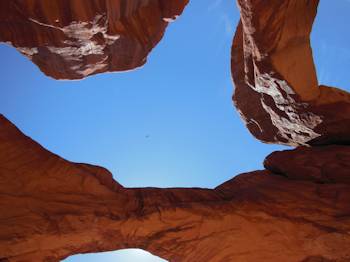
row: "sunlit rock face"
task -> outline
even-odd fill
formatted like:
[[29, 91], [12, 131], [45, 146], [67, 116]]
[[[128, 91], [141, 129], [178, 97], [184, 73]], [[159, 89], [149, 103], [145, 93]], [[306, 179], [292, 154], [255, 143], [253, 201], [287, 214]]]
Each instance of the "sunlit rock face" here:
[[[304, 261], [350, 261], [350, 185], [348, 177], [350, 172], [350, 147], [340, 146], [310, 149], [305, 148], [275, 153], [266, 160], [266, 170], [242, 174], [214, 189], [159, 189], [155, 188], [129, 189], [118, 184], [107, 170], [94, 166], [69, 162], [51, 153], [23, 134], [12, 124], [1, 115], [0, 120], [0, 247], [1, 261], [19, 262], [46, 261], [59, 261], [73, 254], [108, 251], [127, 248], [140, 248], [171, 261], [260, 261], [264, 262], [279, 261], [289, 262]], [[291, 160], [290, 164], [280, 165], [286, 159]], [[306, 161], [312, 163], [305, 168]], [[325, 174], [317, 174], [322, 169]]]
[[80, 79], [98, 73], [130, 70], [141, 66], [146, 62], [147, 56], [152, 49], [161, 39], [168, 24], [181, 14], [188, 0], [13, 0], [9, 1], [0, 1], [0, 42], [5, 42], [14, 46], [23, 54], [33, 61], [45, 74], [56, 79]]
[[283, 144], [295, 146], [311, 144], [350, 143], [350, 93], [335, 88], [318, 85], [310, 44], [310, 35], [313, 22], [317, 12], [318, 0], [294, 0], [288, 1], [272, 0], [267, 3], [263, 0], [238, 0], [241, 16], [241, 20], [237, 29], [232, 48], [232, 74], [235, 85], [234, 102], [237, 108], [251, 133], [257, 138], [265, 142]]

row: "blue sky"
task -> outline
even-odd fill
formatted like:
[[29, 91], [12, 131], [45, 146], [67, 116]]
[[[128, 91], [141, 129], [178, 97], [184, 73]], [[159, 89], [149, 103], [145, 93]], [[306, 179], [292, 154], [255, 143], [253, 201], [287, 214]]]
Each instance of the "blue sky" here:
[[[90, 77], [82, 81], [55, 81], [43, 75], [33, 64], [14, 49], [4, 45], [0, 46], [1, 62], [0, 111], [24, 132], [49, 150], [71, 161], [90, 163], [106, 167], [112, 172], [116, 180], [127, 187], [155, 186], [160, 187], [214, 187], [240, 173], [261, 169], [264, 157], [273, 151], [283, 149], [281, 146], [263, 144], [252, 137], [243, 125], [231, 102], [232, 86], [230, 71], [230, 46], [239, 15], [234, 0], [192, 0], [182, 16], [170, 25], [163, 39], [150, 55], [147, 63], [143, 68], [127, 73], [106, 74]], [[350, 2], [345, 0], [322, 0], [319, 9], [319, 13], [312, 37], [315, 59], [320, 82], [340, 87], [349, 91], [348, 78], [350, 63], [348, 16]], [[141, 261], [160, 261], [138, 250], [123, 251], [94, 255], [75, 256], [66, 260], [70, 262], [89, 261], [113, 261], [118, 262]]]

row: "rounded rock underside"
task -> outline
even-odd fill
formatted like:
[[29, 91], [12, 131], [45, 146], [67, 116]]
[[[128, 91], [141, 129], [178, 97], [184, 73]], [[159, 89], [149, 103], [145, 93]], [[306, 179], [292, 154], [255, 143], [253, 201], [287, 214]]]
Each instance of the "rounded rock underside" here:
[[12, 0], [10, 1], [0, 1], [0, 42], [4, 42], [14, 46], [19, 51], [30, 59], [47, 75], [56, 79], [81, 79], [94, 74], [108, 72], [124, 71], [134, 69], [143, 65], [146, 61], [148, 54], [161, 39], [168, 24], [179, 16], [189, 0], [55, 0]]

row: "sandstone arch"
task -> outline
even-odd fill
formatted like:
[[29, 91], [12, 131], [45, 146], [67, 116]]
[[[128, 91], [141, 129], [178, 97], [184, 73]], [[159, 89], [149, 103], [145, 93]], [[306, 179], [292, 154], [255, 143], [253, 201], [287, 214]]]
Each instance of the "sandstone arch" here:
[[[350, 257], [349, 249], [350, 241], [350, 181], [348, 177], [350, 170], [350, 148], [345, 146], [334, 146], [315, 148], [300, 148], [293, 151], [277, 152], [266, 160], [266, 170], [252, 172], [240, 175], [214, 189], [176, 188], [170, 189], [148, 188], [125, 188], [114, 180], [108, 171], [100, 167], [70, 162], [52, 154], [24, 135], [4, 117], [0, 115], [0, 255], [1, 261], [18, 262], [28, 262], [37, 261], [56, 262], [73, 254], [108, 251], [129, 248], [141, 248], [170, 261], [283, 261], [287, 262], [306, 261], [310, 257], [322, 257], [334, 261], [348, 261]], [[291, 165], [283, 165], [287, 158]]]

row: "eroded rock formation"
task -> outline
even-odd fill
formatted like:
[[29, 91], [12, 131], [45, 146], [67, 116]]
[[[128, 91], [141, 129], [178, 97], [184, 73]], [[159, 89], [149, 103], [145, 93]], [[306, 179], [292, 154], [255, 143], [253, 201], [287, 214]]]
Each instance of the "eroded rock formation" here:
[[310, 43], [310, 35], [319, 0], [294, 0], [288, 1], [272, 0], [267, 3], [263, 0], [238, 0], [239, 7], [241, 12], [241, 21], [237, 29], [232, 48], [232, 73], [235, 85], [234, 102], [251, 133], [257, 138], [265, 142], [292, 145], [343, 143], [350, 143], [350, 95], [346, 92], [333, 87], [319, 86], [315, 70]]
[[305, 147], [300, 147], [294, 150], [275, 152], [270, 155], [266, 158], [264, 163], [265, 167], [275, 173], [280, 174], [289, 178], [298, 180], [300, 179], [313, 181], [317, 183], [343, 183], [350, 184], [350, 162], [346, 161], [350, 158], [349, 146], [330, 145], [330, 146], [315, 147], [311, 148]]
[[147, 55], [160, 40], [168, 24], [181, 14], [188, 0], [24, 0], [12, 0], [10, 1], [0, 1], [0, 42], [6, 42], [12, 45], [29, 58], [47, 75], [57, 79], [80, 79], [90, 75], [105, 72], [123, 71], [133, 69], [142, 65], [146, 62]]
[[[0, 114], [0, 262], [57, 262], [73, 254], [108, 251], [127, 248], [142, 248], [171, 261], [218, 261], [349, 262], [350, 256], [350, 147], [342, 145], [331, 145], [319, 147], [305, 147], [273, 153], [265, 159], [265, 170], [241, 174], [214, 189], [174, 188], [165, 189], [151, 188], [125, 188], [116, 182], [105, 168], [70, 162], [48, 151], [22, 133], [4, 117]], [[294, 145], [348, 143], [350, 134], [349, 110], [349, 94], [335, 88], [319, 86], [313, 63], [309, 37], [318, 2], [314, 0], [269, 1], [261, 0], [239, 0], [241, 17], [232, 48], [232, 72], [235, 83], [235, 102], [249, 129], [256, 137], [266, 142]], [[44, 73], [58, 79], [76, 79], [102, 72], [132, 69], [143, 64], [147, 55], [162, 37], [167, 23], [181, 13], [188, 0], [26, 0], [0, 1], [0, 41], [9, 42], [36, 63]]]
[[[286, 262], [307, 261], [350, 261], [350, 204], [350, 182], [349, 178], [350, 147], [338, 146], [319, 148], [304, 148], [272, 154], [266, 161], [267, 170], [253, 172], [240, 175], [214, 189], [190, 189], [124, 188], [114, 180], [108, 171], [100, 167], [69, 162], [51, 153], [24, 135], [12, 124], [1, 115], [0, 120], [0, 261], [20, 262], [33, 261], [59, 261], [68, 256], [79, 253], [108, 251], [126, 248], [142, 248], [171, 261], [282, 261]], [[281, 164], [287, 158], [290, 164]], [[314, 156], [320, 156], [317, 163]], [[306, 167], [305, 161], [312, 164]]]

